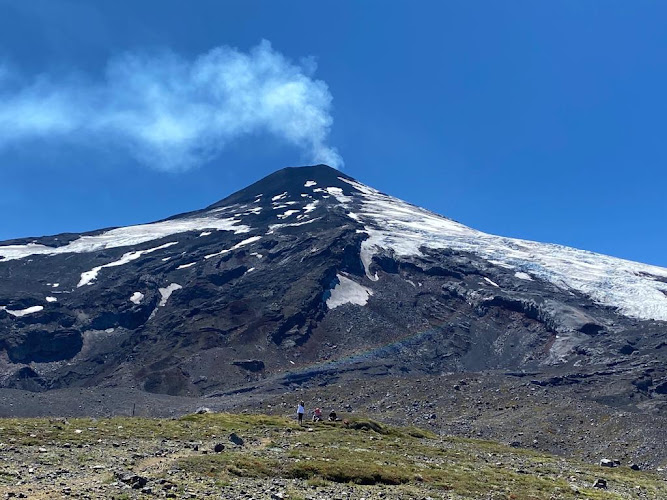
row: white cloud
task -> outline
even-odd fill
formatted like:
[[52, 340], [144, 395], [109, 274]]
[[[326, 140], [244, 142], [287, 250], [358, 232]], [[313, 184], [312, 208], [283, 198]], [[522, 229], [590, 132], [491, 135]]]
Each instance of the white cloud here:
[[104, 78], [96, 81], [74, 74], [58, 78], [41, 75], [28, 82], [9, 65], [0, 63], [0, 150], [36, 139], [51, 141], [74, 141], [125, 148], [142, 163], [159, 170], [176, 171], [192, 168], [216, 156], [236, 139], [252, 134], [267, 133], [302, 149], [310, 161], [340, 167], [343, 162], [337, 151], [328, 144], [328, 135], [333, 122], [331, 115], [331, 95], [325, 82], [312, 78], [315, 67], [313, 59], [305, 59], [299, 64], [291, 62], [272, 48], [269, 42], [263, 41], [247, 53], [225, 46], [216, 48], [190, 61], [167, 51], [159, 54], [128, 53], [109, 61]]

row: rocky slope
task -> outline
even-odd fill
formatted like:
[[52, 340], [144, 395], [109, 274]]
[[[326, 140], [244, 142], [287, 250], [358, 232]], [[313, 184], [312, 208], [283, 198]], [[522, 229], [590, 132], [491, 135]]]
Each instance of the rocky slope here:
[[[241, 402], [251, 408], [254, 401], [295, 390], [361, 386], [367, 381], [378, 388], [404, 379], [409, 394], [419, 378], [437, 391], [443, 374], [456, 373], [491, 380], [498, 376], [560, 398], [575, 407], [581, 401], [619, 412], [664, 419], [667, 400], [667, 270], [555, 245], [491, 236], [378, 192], [327, 166], [283, 169], [205, 209], [146, 225], [0, 242], [0, 383], [6, 390], [1, 397], [17, 406], [3, 406], [5, 414], [49, 413], [48, 406], [29, 404], [33, 393], [68, 395], [59, 407], [67, 414], [86, 412], [127, 413], [127, 404], [95, 406], [101, 394], [156, 394], [146, 412], [164, 414], [162, 395]], [[89, 405], [79, 405], [77, 389], [96, 392]], [[366, 400], [368, 410], [378, 405]]]
[[414, 498], [483, 499], [655, 499], [667, 496], [667, 483], [658, 475], [622, 465], [607, 467], [587, 464], [477, 440], [439, 437], [419, 429], [388, 427], [364, 418], [335, 422], [309, 423], [301, 428], [292, 419], [255, 415], [204, 414], [166, 420], [128, 418], [100, 419], [7, 420], [0, 429], [0, 494], [7, 498], [51, 499], [56, 498], [193, 498], [322, 500], [339, 498], [394, 499]]

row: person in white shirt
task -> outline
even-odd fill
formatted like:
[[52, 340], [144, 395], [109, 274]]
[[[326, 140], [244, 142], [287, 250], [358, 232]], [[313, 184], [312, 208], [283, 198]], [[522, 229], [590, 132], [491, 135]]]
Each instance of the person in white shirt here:
[[298, 406], [297, 411], [297, 416], [299, 425], [302, 425], [303, 421], [303, 417], [305, 412], [305, 408], [304, 403], [305, 402], [301, 401]]

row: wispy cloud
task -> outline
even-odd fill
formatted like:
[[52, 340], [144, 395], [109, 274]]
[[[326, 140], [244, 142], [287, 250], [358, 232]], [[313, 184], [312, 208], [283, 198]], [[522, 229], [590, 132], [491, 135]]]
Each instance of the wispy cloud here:
[[170, 52], [152, 53], [128, 53], [109, 61], [104, 78], [97, 81], [76, 72], [66, 76], [41, 75], [27, 82], [14, 68], [0, 62], [0, 150], [38, 139], [49, 141], [84, 141], [88, 144], [109, 145], [125, 148], [141, 162], [153, 168], [166, 171], [186, 170], [214, 158], [236, 139], [253, 134], [267, 133], [302, 149], [309, 161], [342, 167], [342, 157], [327, 142], [333, 121], [331, 114], [332, 97], [326, 83], [313, 77], [315, 66], [311, 59], [295, 64], [272, 48], [267, 40], [245, 53], [227, 46], [218, 47], [190, 61]]

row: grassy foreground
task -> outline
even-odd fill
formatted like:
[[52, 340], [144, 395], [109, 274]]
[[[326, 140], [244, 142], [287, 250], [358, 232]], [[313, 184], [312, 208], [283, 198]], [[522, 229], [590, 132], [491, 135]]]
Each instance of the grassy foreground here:
[[[650, 473], [633, 471], [626, 467], [604, 468], [483, 441], [435, 436], [419, 429], [387, 427], [366, 419], [350, 419], [347, 426], [341, 422], [309, 424], [303, 427], [285, 418], [257, 415], [206, 414], [186, 416], [178, 419], [119, 418], [103, 419], [0, 419], [0, 497], [45, 498], [274, 498], [306, 499], [333, 498], [427, 498], [478, 499], [582, 499], [667, 498], [667, 482]], [[598, 478], [606, 479], [608, 490], [591, 487]], [[236, 445], [228, 439], [233, 432], [243, 440], [243, 446]], [[225, 445], [221, 452], [213, 451], [216, 444]]]

